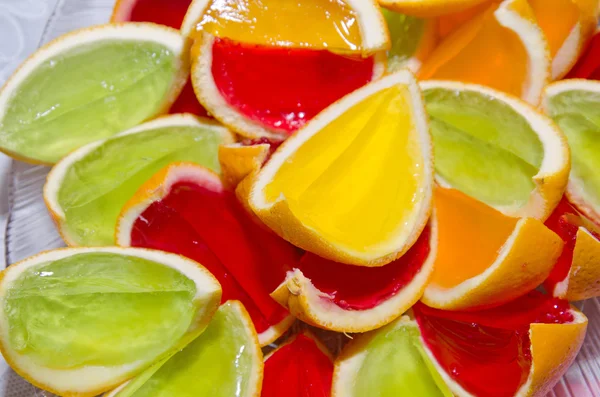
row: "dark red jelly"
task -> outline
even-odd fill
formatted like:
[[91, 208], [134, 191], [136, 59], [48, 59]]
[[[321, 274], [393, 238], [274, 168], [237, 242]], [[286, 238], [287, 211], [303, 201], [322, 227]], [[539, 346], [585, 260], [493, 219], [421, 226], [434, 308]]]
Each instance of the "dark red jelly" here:
[[176, 29], [180, 28], [185, 15], [192, 0], [121, 0], [121, 7], [126, 3], [133, 3], [129, 15], [123, 15], [121, 19], [124, 21], [147, 22], [152, 22], [172, 27]]
[[493, 309], [471, 312], [451, 312], [431, 308], [419, 303], [413, 308], [423, 339], [437, 361], [451, 377], [467, 391], [478, 396], [501, 397], [514, 395], [526, 381], [529, 375], [531, 364], [529, 329], [531, 323], [569, 323], [574, 319], [568, 302], [545, 295], [538, 291], [532, 292], [505, 305]]
[[330, 299], [341, 308], [349, 310], [360, 310], [371, 309], [393, 296], [409, 283], [421, 269], [430, 252], [430, 230], [429, 225], [410, 250], [398, 259], [382, 267], [372, 267], [354, 266], [338, 263], [322, 258], [311, 253], [306, 253], [297, 266], [303, 273], [321, 291], [329, 295]]
[[314, 340], [300, 333], [294, 341], [276, 350], [265, 362], [262, 393], [261, 397], [329, 397], [331, 392], [333, 369], [333, 364], [330, 358], [320, 350]]
[[596, 33], [592, 38], [586, 50], [580, 58], [577, 63], [568, 74], [565, 78], [582, 78], [596, 80], [600, 80], [600, 33]]
[[286, 272], [299, 260], [301, 254], [299, 250], [254, 222], [246, 213], [232, 193], [226, 191], [216, 192], [193, 183], [177, 183], [165, 198], [150, 205], [135, 222], [131, 235], [131, 245], [135, 246], [159, 249], [184, 255], [201, 263], [219, 280], [223, 289], [223, 301], [230, 299], [240, 300], [248, 311], [259, 333], [280, 322], [287, 316], [288, 312], [268, 295], [285, 279]]
[[212, 72], [217, 88], [228, 103], [248, 118], [259, 122], [266, 126], [282, 132], [292, 133], [325, 108], [342, 97], [371, 81], [373, 77], [374, 59], [358, 56], [344, 56], [335, 54], [325, 50], [291, 49], [238, 43], [227, 39], [216, 38], [213, 45], [213, 57]]
[[[572, 265], [573, 255], [576, 243], [578, 230], [585, 222], [583, 215], [563, 196], [559, 204], [547, 220], [546, 219], [545, 225], [561, 237], [564, 243], [563, 250], [546, 282], [545, 280], [544, 286], [551, 294], [556, 284], [564, 280], [568, 275]], [[590, 231], [596, 238], [600, 239], [600, 235], [591, 230]]]

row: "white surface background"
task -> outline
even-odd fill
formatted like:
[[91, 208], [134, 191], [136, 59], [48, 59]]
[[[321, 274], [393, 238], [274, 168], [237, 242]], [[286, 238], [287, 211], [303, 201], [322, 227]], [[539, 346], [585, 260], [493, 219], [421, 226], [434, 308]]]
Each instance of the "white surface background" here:
[[[4, 82], [21, 62], [39, 46], [69, 31], [82, 27], [107, 22], [115, 0], [0, 0], [0, 85]], [[42, 196], [42, 189], [48, 167], [34, 166], [11, 160], [0, 153], [0, 268], [43, 250], [59, 247], [63, 245], [47, 213]], [[549, 396], [560, 397], [600, 397], [600, 305], [597, 299], [586, 303], [584, 309], [590, 320], [586, 341], [577, 361]], [[0, 397], [15, 397], [50, 396], [31, 386], [12, 371], [0, 357]]]

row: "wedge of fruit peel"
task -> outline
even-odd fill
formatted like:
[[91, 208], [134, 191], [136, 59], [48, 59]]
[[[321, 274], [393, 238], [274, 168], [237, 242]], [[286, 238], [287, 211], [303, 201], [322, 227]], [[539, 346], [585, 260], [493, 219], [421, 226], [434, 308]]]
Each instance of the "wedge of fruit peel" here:
[[79, 30], [60, 37], [40, 49], [21, 65], [0, 91], [0, 150], [18, 159], [36, 163], [52, 164], [73, 150], [99, 139], [107, 138], [167, 111], [183, 87], [189, 68], [185, 40], [176, 30], [160, 25], [145, 23], [105, 25]]
[[270, 296], [288, 308], [294, 316], [305, 322], [321, 328], [341, 332], [365, 332], [382, 326], [392, 321], [411, 307], [422, 295], [432, 273], [438, 242], [435, 220], [432, 220], [409, 251], [398, 259], [382, 267], [367, 267], [347, 265], [321, 258], [311, 253], [306, 253], [287, 275], [285, 280]]
[[413, 309], [421, 334], [421, 338], [426, 352], [454, 395], [491, 397], [502, 396], [542, 396], [547, 394], [572, 364], [583, 343], [588, 321], [585, 315], [564, 301], [533, 291], [528, 294], [503, 306], [478, 312], [448, 312], [429, 308], [424, 305], [417, 305]]
[[236, 396], [243, 397], [260, 396], [263, 373], [263, 358], [256, 333], [247, 312], [239, 301], [228, 301], [221, 306], [204, 332], [182, 350], [158, 366], [149, 369], [105, 397], [182, 396], [186, 395], [224, 397]]
[[444, 81], [426, 81], [421, 84], [430, 121], [430, 127], [434, 141], [436, 178], [441, 186], [456, 188], [510, 216], [536, 218], [544, 221], [559, 202], [566, 188], [570, 167], [570, 154], [566, 138], [549, 117], [543, 115], [531, 106], [515, 97], [490, 88], [472, 84]]
[[[111, 17], [111, 22], [115, 23], [130, 22], [151, 22], [171, 27], [176, 29], [180, 28], [184, 17], [192, 0], [173, 0], [169, 1], [159, 0], [118, 0], [113, 9], [113, 13]], [[208, 116], [207, 112], [198, 101], [194, 92], [191, 80], [188, 78], [187, 82], [179, 95], [169, 110], [169, 113], [190, 113], [204, 117]]]
[[402, 256], [416, 240], [425, 226], [430, 213], [433, 176], [430, 135], [420, 91], [413, 76], [407, 71], [401, 71], [387, 76], [348, 95], [324, 111], [279, 147], [255, 178], [249, 198], [249, 205], [263, 222], [281, 236], [295, 245], [325, 258], [344, 263], [365, 266], [382, 266]]
[[430, 19], [420, 18], [400, 13], [384, 8], [381, 9], [390, 32], [391, 47], [388, 53], [387, 72], [395, 72], [405, 67], [413, 72], [417, 72], [423, 62], [429, 55], [437, 43], [437, 25], [435, 19]]
[[[249, 141], [247, 145], [244, 141], [220, 146], [218, 152], [221, 171], [221, 178], [225, 187], [230, 190], [236, 190], [245, 179], [256, 175], [262, 166], [272, 154], [276, 148], [275, 145], [267, 140], [255, 142]], [[239, 200], [242, 204], [247, 200], [247, 196]]]
[[122, 207], [148, 178], [173, 161], [191, 161], [219, 172], [218, 145], [233, 142], [234, 138], [228, 130], [214, 122], [187, 114], [180, 114], [163, 117], [143, 124], [108, 139], [89, 144], [73, 152], [58, 163], [49, 174], [44, 190], [44, 200], [65, 242], [72, 246], [106, 246], [114, 244], [114, 229]]
[[600, 31], [596, 30], [590, 41], [589, 45], [584, 50], [575, 66], [570, 70], [566, 77], [570, 79], [581, 78], [585, 79], [598, 80], [600, 79], [600, 58], [598, 55], [600, 52]]
[[432, 278], [425, 291], [422, 300], [428, 306], [448, 310], [459, 310], [490, 307], [505, 303], [525, 294], [539, 285], [548, 277], [563, 248], [563, 244], [560, 238], [537, 219], [508, 217], [488, 206], [456, 190], [438, 187], [435, 191], [435, 209], [439, 233], [437, 251]]
[[300, 128], [325, 108], [345, 95], [381, 76], [385, 70], [385, 52], [365, 58], [361, 55], [339, 55], [326, 50], [302, 49], [292, 49], [236, 42], [226, 38], [215, 37], [205, 31], [193, 46], [192, 81], [199, 101], [217, 119], [242, 136], [251, 138], [268, 137], [281, 140]]
[[547, 221], [546, 225], [563, 239], [565, 245], [562, 252], [548, 278], [544, 283], [545, 289], [557, 297], [571, 301], [577, 301], [600, 296], [600, 228], [582, 214], [564, 198]]
[[268, 296], [285, 277], [285, 272], [299, 260], [301, 252], [263, 226], [256, 224], [237, 201], [233, 192], [225, 190], [218, 176], [204, 167], [187, 163], [174, 163], [163, 169], [144, 184], [123, 209], [117, 225], [117, 243], [122, 246], [135, 246], [158, 249], [184, 255], [200, 262], [209, 269], [223, 285], [223, 300], [234, 299], [240, 300], [249, 312], [259, 334], [260, 344], [264, 346], [272, 342], [284, 333], [295, 320], [287, 311]]
[[[204, 330], [217, 308], [221, 297], [221, 288], [216, 279], [203, 267], [195, 262], [179, 256], [158, 251], [120, 248], [79, 248], [48, 251], [12, 265], [0, 274], [0, 297], [3, 305], [0, 314], [0, 347], [4, 358], [16, 372], [35, 385], [58, 395], [79, 396], [93, 396], [112, 389], [151, 365], [179, 350], [195, 338]], [[64, 327], [64, 318], [68, 318], [69, 328]]]
[[[388, 49], [390, 45], [388, 32], [382, 15], [375, 0], [325, 0], [304, 0], [300, 1], [290, 0], [193, 0], [182, 24], [181, 30], [184, 35], [194, 36], [201, 32], [243, 43], [293, 48], [328, 49], [336, 52], [369, 54]], [[305, 29], [307, 23], [311, 24], [311, 29]]]
[[528, 0], [538, 22], [547, 39], [552, 59], [552, 70], [551, 79], [556, 80], [563, 78], [575, 64], [593, 34], [597, 24], [598, 8], [599, 4], [597, 0]]
[[[420, 68], [418, 78], [423, 79], [438, 79], [459, 81], [484, 85], [515, 95], [534, 105], [539, 103], [541, 94], [550, 77], [551, 60], [548, 45], [541, 29], [537, 23], [533, 11], [526, 0], [506, 0], [499, 4], [492, 4], [484, 11], [442, 40]], [[467, 69], [464, 65], [477, 65]]]
[[325, 346], [307, 329], [300, 333], [290, 337], [287, 341], [265, 357], [265, 369], [261, 397], [279, 397], [283, 395], [291, 397], [330, 397], [333, 371], [333, 358]]
[[[596, 19], [598, 4], [597, 0], [528, 0], [537, 21], [547, 40], [552, 60], [552, 70], [551, 79], [556, 80], [562, 78], [574, 65], [594, 31], [596, 24]], [[500, 1], [487, 1], [457, 14], [446, 15], [440, 18], [438, 22], [440, 34], [444, 37], [483, 11], [493, 3], [500, 3]]]
[[417, 323], [407, 316], [402, 316], [386, 326], [373, 331], [355, 336], [344, 348], [335, 362], [332, 391], [332, 397], [354, 397], [374, 395], [388, 397], [403, 395], [417, 397], [452, 397], [453, 395], [434, 366], [426, 352], [421, 340]]
[[490, 0], [379, 0], [379, 4], [386, 7], [408, 15], [431, 18], [432, 17], [437, 17], [462, 11]]
[[581, 212], [596, 223], [600, 225], [600, 178], [597, 173], [600, 155], [600, 146], [597, 135], [600, 130], [600, 120], [597, 108], [600, 103], [600, 82], [578, 79], [572, 79], [553, 83], [546, 88], [543, 104], [546, 113], [552, 118], [563, 131], [567, 137], [572, 155], [572, 166], [567, 189], [567, 197]]
[[447, 312], [429, 308], [421, 304], [415, 306], [409, 316], [403, 316], [387, 326], [355, 337], [344, 349], [336, 361], [333, 386], [333, 396], [360, 396], [371, 395], [386, 396], [409, 395], [417, 397], [452, 396], [532, 396], [545, 395], [571, 365], [584, 339], [587, 323], [585, 316], [565, 302], [534, 292], [498, 308], [476, 312]]

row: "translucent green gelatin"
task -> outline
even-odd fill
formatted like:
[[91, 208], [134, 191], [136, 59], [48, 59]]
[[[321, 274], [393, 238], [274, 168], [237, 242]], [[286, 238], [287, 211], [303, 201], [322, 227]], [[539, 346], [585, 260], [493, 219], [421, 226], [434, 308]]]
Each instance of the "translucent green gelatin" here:
[[22, 273], [11, 287], [5, 298], [3, 309], [8, 322], [8, 336], [12, 349], [41, 365], [59, 369], [75, 368], [88, 365], [115, 366], [138, 362], [151, 362], [170, 349], [174, 348], [191, 325], [197, 310], [193, 301], [196, 291], [195, 283], [177, 271], [162, 264], [137, 257], [111, 253], [81, 253], [31, 267]]
[[248, 396], [252, 390], [256, 390], [256, 384], [251, 384], [252, 379], [257, 382], [263, 357], [256, 357], [256, 347], [257, 341], [250, 337], [250, 331], [240, 315], [239, 303], [227, 302], [218, 310], [205, 332], [186, 347], [163, 364], [150, 369], [129, 383], [116, 397], [196, 397], [200, 396], [227, 397]]
[[5, 114], [0, 119], [0, 147], [19, 156], [47, 163], [54, 163], [73, 150], [95, 140], [106, 138], [131, 127], [157, 114], [161, 109], [179, 71], [180, 62], [177, 56], [165, 46], [151, 41], [106, 40], [101, 42], [85, 43], [67, 52], [50, 58], [37, 67], [18, 87], [9, 100]]
[[399, 70], [406, 65], [407, 61], [415, 54], [425, 31], [425, 25], [426, 21], [422, 19], [381, 8], [382, 13], [386, 21], [390, 34], [392, 46], [388, 53], [388, 71], [395, 71]]
[[58, 203], [65, 213], [65, 231], [72, 243], [83, 246], [102, 246], [114, 244], [114, 231], [118, 216], [123, 206], [134, 194], [143, 183], [171, 162], [180, 161], [194, 162], [219, 173], [218, 146], [225, 139], [221, 128], [201, 126], [172, 126], [153, 129], [133, 134], [113, 137], [74, 163], [68, 170], [58, 193]]
[[527, 203], [531, 193], [535, 187], [532, 177], [538, 173], [543, 157], [543, 148], [539, 139], [526, 120], [508, 105], [496, 99], [474, 91], [457, 91], [441, 88], [432, 88], [424, 90], [427, 111], [430, 117], [430, 126], [434, 144], [435, 167], [437, 175], [455, 188], [491, 206], [514, 206], [519, 207]]
[[397, 321], [377, 331], [376, 336], [366, 345], [366, 356], [356, 376], [354, 390], [354, 397], [395, 397], [400, 396], [423, 397], [453, 397], [451, 393], [427, 356], [421, 343], [418, 329], [416, 324], [402, 321]]
[[579, 182], [578, 186], [585, 202], [593, 208], [595, 212], [600, 212], [600, 93], [596, 92], [579, 90], [563, 91], [547, 100], [547, 110], [550, 115], [566, 135], [571, 149], [572, 162], [571, 177]]

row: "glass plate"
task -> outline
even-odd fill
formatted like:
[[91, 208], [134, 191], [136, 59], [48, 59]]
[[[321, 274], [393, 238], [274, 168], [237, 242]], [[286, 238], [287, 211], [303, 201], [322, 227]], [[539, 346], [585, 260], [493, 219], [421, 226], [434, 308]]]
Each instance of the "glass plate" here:
[[[0, 85], [25, 57], [39, 46], [69, 31], [86, 26], [107, 22], [115, 0], [0, 0], [0, 37], [15, 37], [10, 43], [0, 39]], [[0, 154], [0, 228], [6, 223], [4, 241], [0, 249], [0, 262], [10, 264], [42, 251], [64, 246], [46, 209], [42, 196], [42, 190], [49, 167], [34, 166], [7, 159]], [[596, 299], [578, 305], [589, 318], [588, 335], [575, 363], [548, 396], [559, 397], [589, 397], [600, 396], [600, 302]], [[52, 395], [35, 388], [15, 374], [0, 357], [0, 397], [47, 397]], [[341, 339], [335, 338], [329, 341], [339, 350]], [[0, 232], [0, 240], [4, 233]]]

